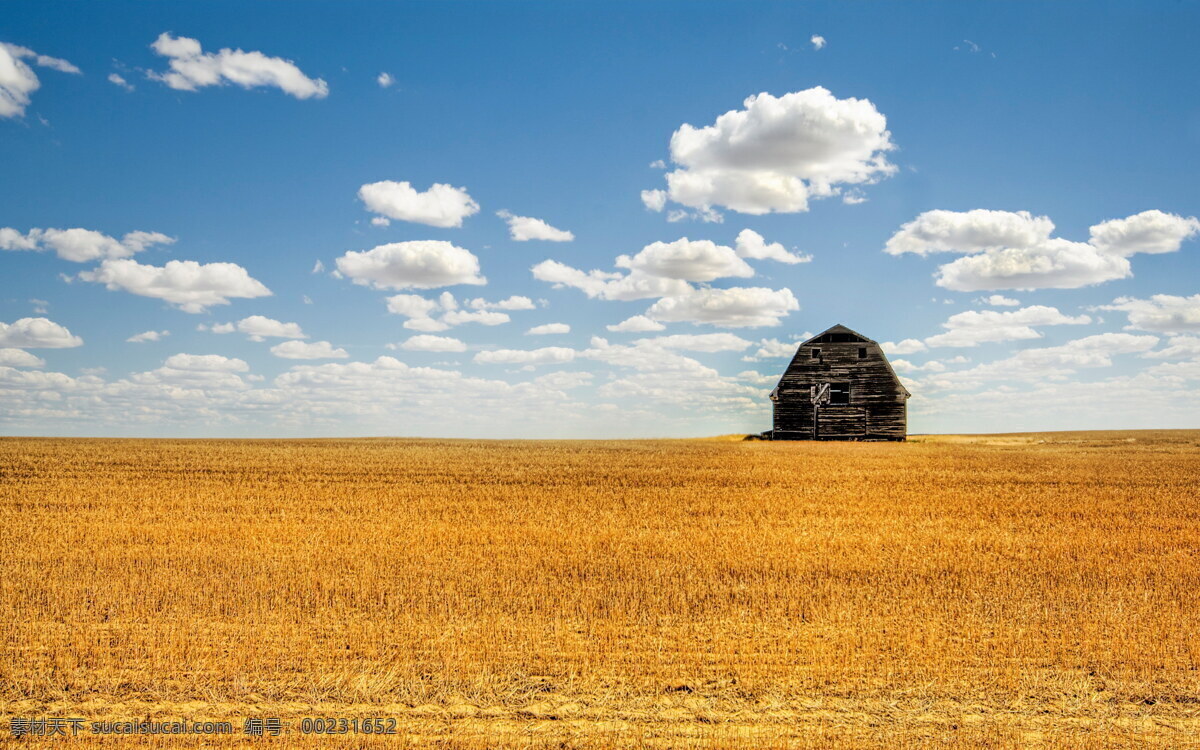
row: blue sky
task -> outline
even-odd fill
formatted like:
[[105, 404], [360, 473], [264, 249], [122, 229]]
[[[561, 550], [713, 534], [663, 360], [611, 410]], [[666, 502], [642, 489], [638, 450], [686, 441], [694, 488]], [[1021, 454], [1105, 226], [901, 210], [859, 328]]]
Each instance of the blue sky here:
[[8, 434], [240, 436], [383, 435], [535, 437], [689, 436], [768, 429], [769, 393], [800, 337], [841, 322], [883, 343], [911, 391], [910, 432], [1199, 426], [1200, 422], [1200, 243], [1195, 173], [1200, 165], [1200, 9], [1185, 3], [927, 4], [819, 3], [16, 3], [6, 3], [0, 36], [0, 430]]

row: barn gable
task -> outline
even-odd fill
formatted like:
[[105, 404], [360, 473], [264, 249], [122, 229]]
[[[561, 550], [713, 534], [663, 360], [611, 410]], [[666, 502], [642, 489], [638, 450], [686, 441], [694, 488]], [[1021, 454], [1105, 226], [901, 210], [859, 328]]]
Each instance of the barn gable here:
[[904, 440], [906, 436], [906, 399], [911, 395], [900, 381], [877, 342], [845, 326], [838, 324], [799, 344], [795, 355], [771, 395], [774, 407], [772, 439], [871, 440]]

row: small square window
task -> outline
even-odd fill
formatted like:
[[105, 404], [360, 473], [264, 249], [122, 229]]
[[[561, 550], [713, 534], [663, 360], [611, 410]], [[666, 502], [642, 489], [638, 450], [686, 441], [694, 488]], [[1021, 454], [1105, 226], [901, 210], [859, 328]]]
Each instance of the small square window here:
[[820, 358], [821, 350], [818, 348], [814, 348], [810, 350], [811, 358], [815, 359]]
[[858, 350], [858, 359], [865, 359], [867, 356], [867, 351], [866, 347], [860, 347]]

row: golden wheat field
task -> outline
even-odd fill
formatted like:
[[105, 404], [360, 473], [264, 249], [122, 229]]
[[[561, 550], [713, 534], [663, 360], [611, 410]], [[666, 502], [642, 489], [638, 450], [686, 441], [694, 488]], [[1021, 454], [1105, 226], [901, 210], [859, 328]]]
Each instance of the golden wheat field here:
[[[263, 441], [2, 439], [0, 450], [0, 741], [22, 746], [136, 746], [685, 747], [1079, 747], [1200, 745], [1200, 430], [916, 438], [903, 445], [721, 441], [507, 442], [390, 439]], [[88, 720], [229, 720], [232, 736], [11, 738], [12, 719], [76, 716]], [[300, 722], [319, 716], [393, 719], [396, 734], [306, 735]], [[280, 718], [284, 734], [259, 738], [241, 734], [246, 718]]]

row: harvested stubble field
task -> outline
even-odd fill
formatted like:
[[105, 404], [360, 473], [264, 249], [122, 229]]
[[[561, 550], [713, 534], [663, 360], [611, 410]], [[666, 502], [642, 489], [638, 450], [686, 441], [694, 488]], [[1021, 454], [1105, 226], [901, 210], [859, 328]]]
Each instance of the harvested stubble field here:
[[[1200, 735], [1200, 430], [917, 438], [906, 444], [819, 444], [716, 441], [496, 442], [429, 440], [218, 441], [2, 439], [0, 452], [0, 731], [13, 716], [103, 719], [231, 719], [278, 716], [290, 722], [292, 734], [277, 738], [78, 738], [65, 745], [254, 746], [627, 747], [1027, 747], [1190, 746]], [[297, 734], [301, 717], [395, 717], [398, 736], [313, 737]]]

